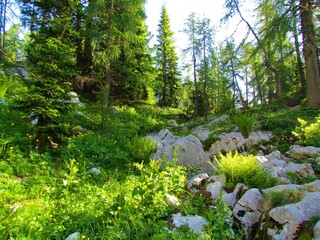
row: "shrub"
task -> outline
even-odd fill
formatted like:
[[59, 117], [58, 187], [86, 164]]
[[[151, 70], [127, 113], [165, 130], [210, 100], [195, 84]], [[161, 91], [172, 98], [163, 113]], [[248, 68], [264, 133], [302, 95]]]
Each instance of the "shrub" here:
[[297, 137], [302, 144], [309, 145], [320, 146], [320, 115], [319, 115], [314, 123], [308, 124], [308, 122], [300, 118], [298, 118], [298, 122], [300, 123], [300, 126], [296, 127], [294, 131], [293, 130], [293, 135]]
[[218, 172], [225, 175], [227, 183], [227, 187], [234, 188], [237, 183], [243, 183], [250, 188], [266, 188], [271, 186], [275, 182], [271, 177], [269, 172], [262, 168], [256, 160], [254, 156], [250, 155], [246, 156], [240, 155], [236, 152], [233, 155], [230, 151], [226, 156], [220, 155], [220, 159], [215, 158], [218, 164], [218, 168], [214, 167]]
[[238, 113], [233, 116], [233, 119], [235, 123], [239, 128], [240, 132], [242, 133], [244, 137], [248, 137], [252, 130], [255, 122], [256, 122], [257, 118], [257, 116], [256, 114], [248, 115], [244, 113]]
[[145, 161], [143, 162], [148, 162], [150, 159], [151, 154], [153, 153], [156, 147], [156, 143], [155, 139], [148, 138], [142, 137], [143, 138], [135, 137], [132, 141], [127, 144], [127, 149], [130, 155], [133, 159], [134, 161], [138, 162]]

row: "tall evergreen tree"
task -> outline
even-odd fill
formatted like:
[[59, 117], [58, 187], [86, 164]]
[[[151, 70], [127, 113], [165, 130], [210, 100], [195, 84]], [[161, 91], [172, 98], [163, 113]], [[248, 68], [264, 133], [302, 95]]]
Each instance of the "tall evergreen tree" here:
[[170, 28], [170, 20], [165, 6], [163, 5], [162, 7], [160, 20], [158, 26], [158, 33], [157, 40], [158, 38], [157, 53], [157, 61], [159, 68], [158, 80], [160, 87], [158, 88], [159, 102], [159, 106], [170, 107], [178, 107], [179, 93], [180, 83], [178, 67], [178, 58], [175, 52], [175, 48], [174, 44], [173, 33]]

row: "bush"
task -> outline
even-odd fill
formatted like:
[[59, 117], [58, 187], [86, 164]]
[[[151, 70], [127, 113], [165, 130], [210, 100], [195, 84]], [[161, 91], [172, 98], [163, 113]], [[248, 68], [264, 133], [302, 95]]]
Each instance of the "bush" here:
[[231, 188], [235, 187], [237, 183], [242, 183], [251, 188], [267, 188], [272, 186], [274, 182], [274, 178], [271, 178], [270, 173], [262, 168], [256, 160], [254, 156], [250, 155], [246, 156], [240, 155], [236, 151], [234, 155], [230, 152], [226, 156], [220, 155], [220, 159], [215, 158], [218, 164], [218, 168], [214, 167], [220, 174], [224, 174], [226, 178], [227, 183], [227, 187]]
[[244, 135], [243, 136], [247, 138], [251, 132], [255, 123], [257, 119], [257, 115], [256, 114], [248, 115], [244, 113], [240, 113], [233, 116], [233, 119], [235, 123], [239, 128], [240, 132]]
[[134, 161], [139, 162], [143, 161], [146, 162], [150, 161], [150, 157], [151, 155], [154, 151], [156, 147], [156, 143], [155, 139], [148, 138], [142, 137], [143, 138], [135, 137], [132, 141], [127, 144], [127, 149], [131, 157], [132, 157]]
[[308, 122], [302, 119], [298, 118], [298, 122], [300, 123], [300, 126], [296, 127], [294, 131], [293, 130], [293, 135], [297, 137], [299, 139], [300, 143], [307, 145], [320, 146], [320, 115], [319, 115], [314, 123], [308, 124]]

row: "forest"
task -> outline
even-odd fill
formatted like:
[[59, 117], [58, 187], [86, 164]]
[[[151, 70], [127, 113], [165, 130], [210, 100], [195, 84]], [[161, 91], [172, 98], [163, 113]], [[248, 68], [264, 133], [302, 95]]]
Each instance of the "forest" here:
[[[147, 0], [0, 0], [0, 239], [216, 239], [310, 239], [320, 237], [320, 212], [304, 218], [294, 228], [292, 235], [280, 238], [274, 236], [284, 236], [273, 210], [283, 205], [302, 202], [313, 194], [320, 201], [320, 51], [320, 2], [316, 0], [255, 0], [254, 20], [246, 18], [244, 12], [245, 0], [223, 0], [226, 15], [219, 22], [224, 23], [232, 21], [235, 16], [246, 26], [246, 36], [237, 42], [233, 34], [219, 44], [215, 39], [216, 30], [210, 19], [191, 12], [185, 22], [183, 31], [187, 37], [188, 44], [182, 55], [178, 54], [171, 20], [165, 5], [161, 7], [155, 44], [151, 45], [151, 34], [146, 23], [147, 14], [145, 8]], [[244, 192], [236, 190], [239, 183], [246, 185], [249, 190], [260, 189], [264, 214], [250, 227], [234, 214]], [[200, 232], [189, 228], [187, 222], [178, 228], [173, 215], [178, 213], [187, 216], [202, 216], [206, 223]], [[255, 161], [262, 154], [271, 160], [275, 151], [282, 155], [275, 161], [286, 161], [282, 174]], [[211, 181], [202, 179], [198, 190], [193, 191], [191, 181], [198, 174], [209, 174]], [[216, 197], [209, 187], [222, 174], [224, 183]], [[265, 190], [285, 183], [301, 187], [278, 192]], [[191, 164], [187, 162], [189, 152], [194, 146], [187, 141], [199, 144]], [[298, 157], [294, 151], [299, 147], [313, 150], [304, 157]], [[237, 201], [231, 206], [224, 195], [234, 193]], [[228, 134], [232, 135], [226, 149], [221, 142]], [[304, 173], [287, 169], [287, 164], [303, 169]], [[310, 190], [307, 184], [319, 184], [317, 191]], [[253, 133], [265, 136], [256, 141]], [[182, 58], [187, 59], [182, 67], [180, 63]], [[233, 149], [230, 142], [237, 141]], [[219, 142], [220, 149], [214, 149]]]

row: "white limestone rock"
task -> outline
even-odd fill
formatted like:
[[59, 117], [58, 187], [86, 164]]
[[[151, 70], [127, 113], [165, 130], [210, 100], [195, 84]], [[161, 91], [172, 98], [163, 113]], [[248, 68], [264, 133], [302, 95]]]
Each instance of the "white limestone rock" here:
[[64, 240], [79, 240], [81, 236], [80, 232], [75, 232], [71, 234]]
[[188, 181], [187, 187], [190, 192], [194, 192], [195, 193], [199, 191], [200, 187], [204, 184], [205, 180], [209, 179], [209, 177], [207, 173], [201, 173], [203, 174], [199, 174], [193, 177], [189, 180]]
[[182, 216], [182, 213], [172, 214], [173, 225], [178, 228], [182, 226], [186, 225], [197, 234], [202, 234], [202, 227], [208, 225], [208, 222], [202, 217], [197, 215], [193, 216], [192, 215]]
[[320, 148], [312, 146], [308, 146], [304, 147], [298, 145], [294, 145], [288, 152], [289, 155], [295, 159], [300, 160], [302, 160], [311, 157], [315, 157], [319, 155], [320, 155]]

